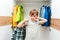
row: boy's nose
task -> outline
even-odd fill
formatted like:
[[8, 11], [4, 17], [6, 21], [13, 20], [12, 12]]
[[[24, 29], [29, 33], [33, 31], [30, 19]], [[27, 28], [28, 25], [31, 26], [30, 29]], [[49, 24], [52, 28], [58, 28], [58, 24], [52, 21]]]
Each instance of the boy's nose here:
[[35, 16], [34, 15], [34, 17], [35, 17]]
[[33, 16], [36, 17], [36, 15]]

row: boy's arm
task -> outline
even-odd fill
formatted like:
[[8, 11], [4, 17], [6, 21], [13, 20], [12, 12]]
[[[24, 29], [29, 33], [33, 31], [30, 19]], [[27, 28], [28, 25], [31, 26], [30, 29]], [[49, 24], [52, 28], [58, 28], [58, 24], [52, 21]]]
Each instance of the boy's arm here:
[[47, 22], [47, 20], [43, 18], [39, 18], [41, 17], [37, 18], [42, 21], [39, 21], [39, 24], [45, 24], [43, 23]]
[[26, 25], [26, 22], [28, 22], [28, 19], [22, 21], [16, 26], [20, 28], [21, 28]]

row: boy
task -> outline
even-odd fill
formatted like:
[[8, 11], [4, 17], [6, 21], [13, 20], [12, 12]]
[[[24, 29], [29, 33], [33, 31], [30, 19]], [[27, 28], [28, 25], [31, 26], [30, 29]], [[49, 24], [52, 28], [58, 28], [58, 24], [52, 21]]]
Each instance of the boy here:
[[30, 12], [30, 18], [28, 19], [26, 19], [19, 23], [19, 24], [16, 26], [20, 28], [26, 26], [24, 25], [28, 25], [26, 27], [26, 36], [25, 40], [40, 40], [40, 25], [45, 23], [46, 21], [47, 23], [47, 20], [43, 18], [38, 17], [38, 11], [36, 9], [32, 9]]

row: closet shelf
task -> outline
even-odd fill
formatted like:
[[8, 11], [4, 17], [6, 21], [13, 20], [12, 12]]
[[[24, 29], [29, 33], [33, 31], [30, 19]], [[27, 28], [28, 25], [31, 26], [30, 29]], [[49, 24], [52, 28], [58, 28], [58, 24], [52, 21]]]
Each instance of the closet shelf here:
[[13, 1], [20, 2], [41, 2], [48, 1], [52, 1], [50, 0], [15, 0]]
[[38, 4], [46, 2], [48, 3], [49, 1], [49, 4], [51, 0], [13, 0], [17, 3], [16, 4], [20, 3], [19, 4], [23, 3], [21, 4]]

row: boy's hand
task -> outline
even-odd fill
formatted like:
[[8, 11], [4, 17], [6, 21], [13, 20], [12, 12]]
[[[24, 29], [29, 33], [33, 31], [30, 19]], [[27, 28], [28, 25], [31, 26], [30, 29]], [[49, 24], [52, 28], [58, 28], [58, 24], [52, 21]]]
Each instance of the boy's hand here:
[[26, 24], [27, 21], [28, 23], [28, 19], [26, 19], [22, 21], [16, 26], [20, 28], [25, 26]]
[[30, 20], [26, 19], [23, 21], [27, 22]]
[[40, 20], [40, 24], [45, 24], [43, 23], [47, 22], [47, 20], [43, 18], [39, 17], [37, 18]]

